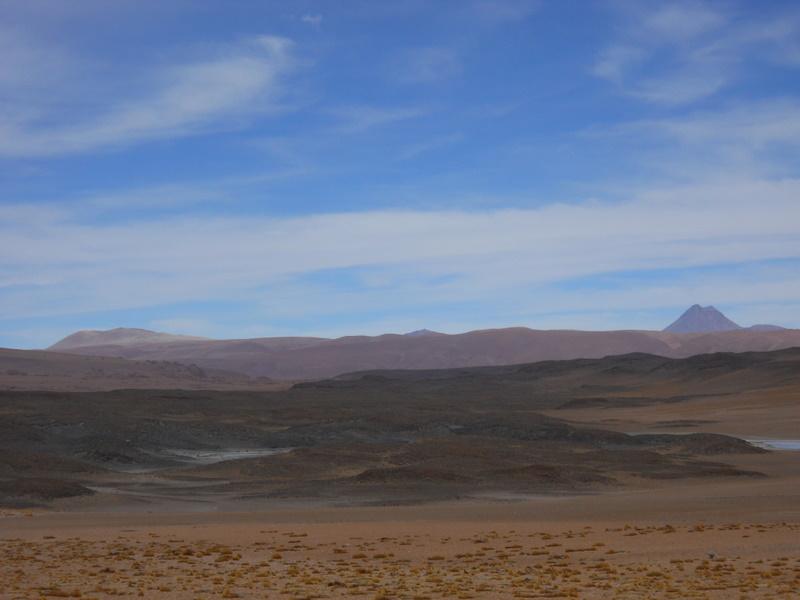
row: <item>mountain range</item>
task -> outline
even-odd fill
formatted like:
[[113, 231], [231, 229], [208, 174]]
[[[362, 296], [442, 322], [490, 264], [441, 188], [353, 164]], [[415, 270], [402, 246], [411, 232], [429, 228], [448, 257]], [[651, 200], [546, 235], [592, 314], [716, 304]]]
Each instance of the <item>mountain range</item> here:
[[137, 360], [167, 361], [279, 380], [319, 379], [349, 372], [380, 369], [425, 369], [501, 365], [550, 360], [591, 358], [639, 352], [675, 358], [713, 352], [769, 351], [800, 345], [800, 330], [785, 329], [774, 326], [740, 327], [714, 308], [695, 305], [663, 331], [633, 330], [608, 331], [536, 330], [522, 327], [480, 330], [457, 334], [447, 334], [421, 330], [406, 334], [387, 334], [376, 336], [348, 336], [334, 339], [314, 337], [283, 337], [217, 340], [122, 328], [105, 331], [81, 331], [66, 337], [47, 350], [64, 353], [125, 358]]

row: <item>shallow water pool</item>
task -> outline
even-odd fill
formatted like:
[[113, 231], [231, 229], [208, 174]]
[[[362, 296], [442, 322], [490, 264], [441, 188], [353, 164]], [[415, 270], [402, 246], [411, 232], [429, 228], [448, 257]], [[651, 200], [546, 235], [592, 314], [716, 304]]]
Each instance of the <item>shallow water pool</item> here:
[[755, 446], [770, 450], [796, 451], [800, 451], [800, 439], [747, 439], [745, 440]]
[[194, 464], [212, 464], [225, 461], [273, 455], [289, 452], [293, 448], [273, 448], [251, 449], [242, 449], [226, 448], [228, 449], [208, 450], [170, 449], [163, 452], [162, 456]]

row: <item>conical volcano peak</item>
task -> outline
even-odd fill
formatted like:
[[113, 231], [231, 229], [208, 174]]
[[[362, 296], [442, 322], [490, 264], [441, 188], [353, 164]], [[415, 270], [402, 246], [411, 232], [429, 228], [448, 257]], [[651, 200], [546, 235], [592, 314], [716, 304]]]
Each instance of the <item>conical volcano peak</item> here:
[[728, 331], [742, 329], [739, 325], [729, 319], [722, 313], [713, 306], [702, 306], [698, 304], [694, 304], [688, 309], [675, 321], [663, 330], [674, 333], [698, 333]]

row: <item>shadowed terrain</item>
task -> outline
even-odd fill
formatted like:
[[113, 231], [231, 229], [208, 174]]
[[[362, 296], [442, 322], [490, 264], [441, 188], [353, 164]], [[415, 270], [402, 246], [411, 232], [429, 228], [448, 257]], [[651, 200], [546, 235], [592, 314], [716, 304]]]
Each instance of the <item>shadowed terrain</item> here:
[[[269, 391], [254, 389], [62, 391], [0, 391], [0, 581], [11, 598], [106, 597], [199, 598], [590, 598], [790, 598], [798, 585], [797, 514], [800, 465], [795, 451], [767, 451], [736, 437], [797, 437], [800, 348], [765, 353], [715, 354], [676, 359], [640, 354], [495, 367], [353, 373]], [[175, 366], [103, 358], [125, 373], [143, 366], [173, 383], [188, 376]], [[69, 356], [76, 373], [97, 358]], [[104, 367], [111, 385], [117, 371]]]
[[84, 356], [48, 351], [0, 349], [0, 390], [97, 391], [119, 389], [259, 389], [264, 390], [285, 388], [285, 384], [273, 382], [266, 378], [252, 378], [240, 373], [163, 360], [149, 360], [135, 361], [112, 357], [94, 356]]
[[[348, 374], [334, 379], [299, 383], [283, 391], [187, 391], [121, 390], [110, 392], [3, 392], [0, 396], [0, 475], [5, 483], [0, 488], [6, 503], [35, 503], [63, 496], [97, 493], [101, 498], [135, 496], [142, 502], [160, 498], [196, 502], [305, 498], [319, 501], [401, 503], [479, 495], [563, 493], [621, 489], [646, 482], [696, 478], [761, 477], [759, 470], [731, 466], [730, 457], [765, 452], [735, 437], [705, 432], [715, 422], [698, 414], [694, 420], [673, 418], [645, 428], [640, 420], [627, 428], [606, 422], [616, 410], [667, 410], [681, 416], [685, 407], [712, 400], [736, 407], [743, 396], [797, 392], [800, 381], [800, 349], [763, 353], [701, 355], [681, 360], [642, 354], [497, 367], [424, 371], [384, 371]], [[672, 428], [692, 431], [689, 435], [671, 435]]]

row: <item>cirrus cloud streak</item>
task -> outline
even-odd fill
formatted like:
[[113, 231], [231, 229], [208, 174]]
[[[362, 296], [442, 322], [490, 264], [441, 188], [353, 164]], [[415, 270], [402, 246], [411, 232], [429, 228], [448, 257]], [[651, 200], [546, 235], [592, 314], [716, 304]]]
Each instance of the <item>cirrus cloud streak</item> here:
[[202, 216], [96, 224], [82, 221], [62, 210], [5, 207], [0, 240], [0, 308], [8, 318], [154, 306], [187, 301], [258, 298], [267, 289], [280, 296], [282, 289], [313, 288], [316, 310], [326, 311], [326, 295], [313, 277], [328, 270], [350, 275], [334, 284], [337, 289], [362, 294], [382, 290], [401, 295], [408, 291], [421, 302], [442, 303], [504, 296], [514, 291], [607, 274], [639, 270], [683, 269], [781, 259], [800, 259], [800, 179], [776, 181], [732, 181], [656, 190], [619, 204], [589, 201], [577, 204], [552, 204], [536, 209], [481, 211], [372, 211], [277, 218], [254, 215], [230, 217]]

